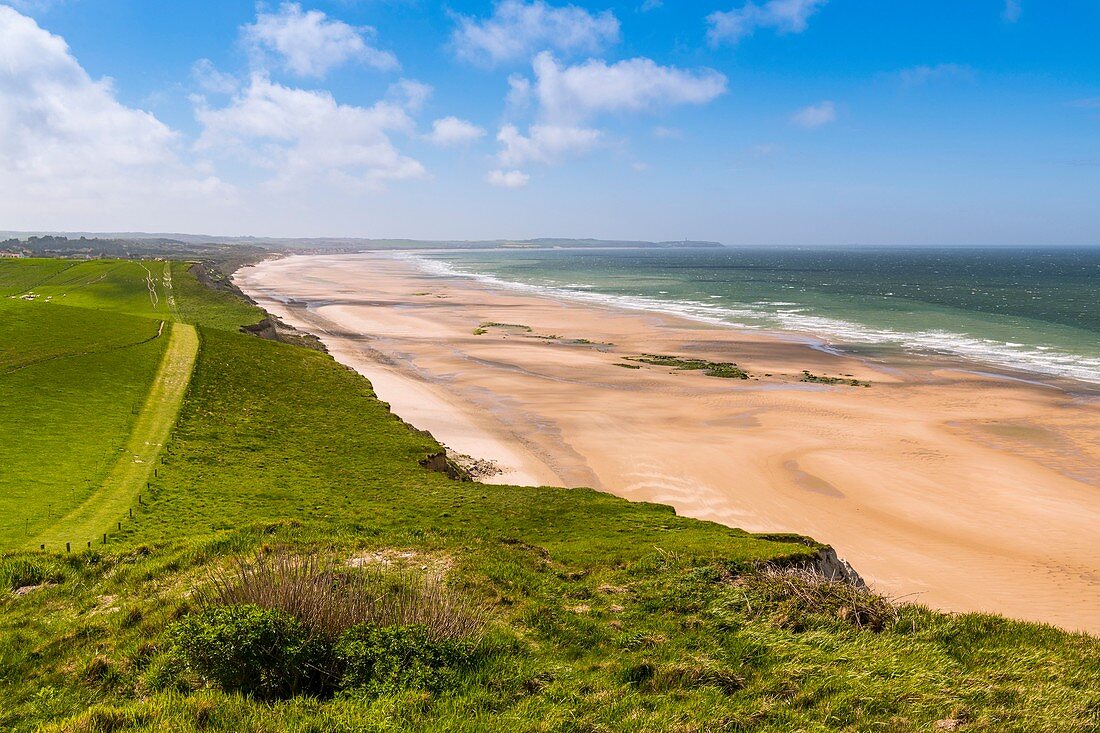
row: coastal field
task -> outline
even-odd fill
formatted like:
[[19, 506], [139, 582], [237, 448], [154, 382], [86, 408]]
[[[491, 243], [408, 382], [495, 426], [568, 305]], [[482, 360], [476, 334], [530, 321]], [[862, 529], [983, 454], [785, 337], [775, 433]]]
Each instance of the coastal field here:
[[[954, 611], [990, 611], [1082, 629], [1100, 631], [1100, 546], [1094, 540], [1100, 521], [1100, 399], [1084, 384], [1053, 379], [1042, 383], [948, 357], [859, 358], [830, 352], [804, 340], [742, 331], [668, 315], [566, 300], [425, 271], [407, 261], [377, 256], [289, 258], [240, 271], [238, 282], [272, 312], [322, 337], [336, 358], [366, 374], [399, 414], [461, 453], [495, 461], [502, 472], [486, 480], [534, 485], [590, 486], [632, 499], [668, 503], [684, 514], [757, 531], [799, 531], [829, 542], [885, 593]], [[651, 355], [737, 365], [750, 379], [719, 379]]]
[[[43, 355], [42, 363], [0, 375], [1, 402], [31, 409], [38, 396], [56, 391], [64, 374], [33, 367], [71, 362], [82, 367], [69, 381], [118, 391], [138, 411], [109, 431], [74, 421], [81, 408], [35, 412], [37, 433], [54, 436], [51, 448], [28, 443], [37, 460], [4, 472], [5, 492], [49, 466], [49, 451], [88, 443], [153, 451], [123, 465], [153, 467], [140, 503], [116, 503], [128, 483], [103, 474], [81, 521], [108, 535], [89, 547], [28, 549], [17, 532], [0, 539], [0, 727], [16, 731], [579, 731], [851, 730], [1092, 731], [1100, 719], [1100, 644], [1094, 636], [983, 614], [946, 614], [886, 600], [856, 586], [805, 574], [828, 553], [811, 539], [760, 535], [678, 515], [670, 506], [629, 501], [595, 490], [484, 484], [450, 477], [437, 440], [395, 416], [364, 379], [321, 352], [240, 332], [265, 314], [224, 291], [207, 290], [184, 263], [148, 263], [150, 271], [170, 272], [176, 308], [169, 319], [127, 316], [149, 295], [144, 277], [124, 279], [116, 296], [88, 291], [83, 308], [5, 298], [0, 362], [18, 368], [23, 351]], [[456, 640], [418, 637], [420, 626], [349, 629], [332, 650], [323, 639], [294, 637], [304, 622], [265, 606], [214, 604], [212, 591], [241, 568], [279, 567], [288, 557], [326, 564], [305, 606], [337, 602], [332, 583], [374, 582], [383, 599], [415, 580], [453, 618], [469, 618]], [[644, 379], [743, 381], [731, 364], [634, 355], [615, 371]], [[183, 372], [165, 367], [190, 354], [189, 333], [198, 338], [181, 403], [164, 443], [136, 439], [156, 432], [167, 399], [155, 391], [176, 392]], [[520, 339], [522, 320], [503, 318], [475, 323], [470, 339]], [[144, 336], [160, 350], [126, 363], [86, 362], [83, 352], [137, 353], [130, 340]], [[332, 652], [346, 665], [316, 689], [293, 686], [323, 665], [333, 665]], [[815, 378], [829, 379], [823, 364], [808, 364]], [[44, 273], [57, 263], [19, 263]], [[57, 401], [80, 401], [77, 393], [59, 393]], [[88, 409], [110, 412], [107, 398]]]

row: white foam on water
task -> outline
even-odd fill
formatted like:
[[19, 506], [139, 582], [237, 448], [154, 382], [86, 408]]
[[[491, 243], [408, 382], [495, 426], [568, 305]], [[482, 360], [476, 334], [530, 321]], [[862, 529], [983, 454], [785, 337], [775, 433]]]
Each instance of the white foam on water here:
[[779, 328], [834, 345], [838, 343], [892, 346], [919, 353], [954, 356], [1016, 370], [1100, 384], [1100, 358], [1067, 353], [1048, 345], [1027, 346], [1021, 343], [995, 340], [944, 330], [905, 331], [875, 327], [842, 320], [814, 315], [799, 304], [786, 301], [759, 301], [739, 307], [707, 302], [662, 299], [642, 296], [608, 294], [559, 286], [535, 285], [503, 279], [492, 275], [461, 270], [446, 262], [410, 253], [395, 253], [394, 257], [414, 264], [427, 274], [470, 279], [502, 288], [616, 307], [680, 316], [708, 324], [754, 330]]

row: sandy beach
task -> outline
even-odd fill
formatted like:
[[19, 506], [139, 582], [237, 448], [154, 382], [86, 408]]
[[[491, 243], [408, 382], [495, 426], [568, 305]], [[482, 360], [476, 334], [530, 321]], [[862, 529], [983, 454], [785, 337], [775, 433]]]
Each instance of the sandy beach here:
[[[870, 360], [827, 352], [804, 339], [730, 329], [665, 315], [568, 301], [425, 273], [412, 263], [383, 255], [288, 257], [238, 271], [236, 283], [269, 312], [322, 338], [334, 357], [367, 376], [396, 413], [459, 452], [495, 462], [502, 472], [485, 480], [498, 483], [595, 487], [629, 499], [667, 503], [679, 513], [753, 531], [797, 532], [830, 544], [881, 592], [951, 611], [988, 611], [1100, 634], [1100, 394], [1082, 385], [1034, 382], [962, 361], [902, 356]], [[742, 382], [630, 360], [644, 354], [667, 354], [737, 363], [754, 377]], [[868, 381], [870, 388], [800, 382], [803, 372]]]

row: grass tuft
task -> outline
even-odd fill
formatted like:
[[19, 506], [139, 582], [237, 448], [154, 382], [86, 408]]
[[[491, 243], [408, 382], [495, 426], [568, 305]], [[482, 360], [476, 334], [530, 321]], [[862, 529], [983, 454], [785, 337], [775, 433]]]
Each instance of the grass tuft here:
[[797, 568], [779, 568], [767, 566], [741, 576], [736, 583], [743, 589], [746, 609], [753, 615], [766, 614], [776, 626], [797, 631], [833, 621], [839, 621], [857, 628], [880, 632], [900, 619], [899, 607], [893, 600], [876, 593], [871, 589], [841, 580], [830, 579], [813, 570]]
[[283, 548], [270, 553], [261, 553], [253, 563], [237, 558], [212, 574], [210, 586], [197, 595], [203, 605], [251, 605], [283, 612], [299, 620], [310, 632], [331, 640], [355, 626], [392, 627], [416, 626], [425, 628], [434, 640], [480, 638], [484, 624], [481, 612], [451, 592], [440, 578], [422, 573], [373, 569], [354, 570], [317, 554], [293, 554]]

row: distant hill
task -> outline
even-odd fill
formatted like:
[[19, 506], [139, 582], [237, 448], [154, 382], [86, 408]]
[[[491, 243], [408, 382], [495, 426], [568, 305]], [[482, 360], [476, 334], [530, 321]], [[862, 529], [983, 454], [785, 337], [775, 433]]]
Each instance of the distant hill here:
[[711, 248], [724, 246], [717, 242], [688, 240], [678, 241], [659, 241], [552, 238], [477, 240], [424, 240], [402, 239], [336, 238], [329, 237], [307, 238], [233, 237], [171, 233], [114, 232], [108, 233], [78, 232], [0, 232], [0, 250], [56, 255], [85, 253], [91, 256], [125, 256], [136, 254], [147, 256], [163, 256], [191, 252], [206, 254], [211, 248], [246, 247], [265, 252], [353, 252], [395, 249], [412, 249], [553, 248]]

